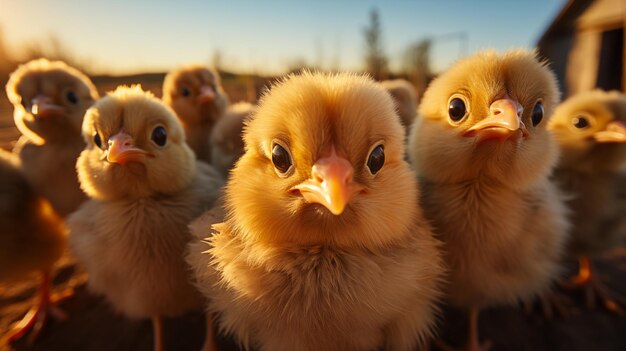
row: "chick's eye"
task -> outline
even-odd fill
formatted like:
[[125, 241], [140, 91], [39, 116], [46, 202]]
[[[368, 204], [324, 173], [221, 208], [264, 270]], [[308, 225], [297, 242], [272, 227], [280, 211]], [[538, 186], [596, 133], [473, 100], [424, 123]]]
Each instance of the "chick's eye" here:
[[70, 103], [74, 104], [78, 103], [78, 98], [77, 94], [73, 91], [72, 92], [71, 90], [66, 93], [66, 98]]
[[385, 159], [384, 149], [383, 145], [379, 145], [373, 149], [368, 158], [367, 165], [369, 169], [371, 174], [374, 175], [380, 171], [384, 165]]
[[537, 126], [542, 120], [544, 115], [544, 108], [541, 102], [538, 102], [534, 107], [532, 113], [531, 119], [533, 126]]
[[189, 88], [185, 87], [182, 87], [181, 92], [182, 96], [186, 97], [190, 96], [190, 92]]
[[450, 101], [449, 106], [448, 113], [451, 120], [455, 122], [458, 122], [464, 118], [467, 112], [466, 106], [464, 101], [459, 98], [455, 98]]
[[102, 148], [102, 141], [100, 136], [99, 133], [95, 132], [93, 136], [93, 140], [96, 146], [99, 146], [97, 147]]
[[572, 123], [574, 126], [575, 127], [579, 129], [584, 129], [588, 127], [589, 127], [590, 124], [588, 119], [586, 117], [582, 116], [578, 116], [574, 118], [573, 117]]
[[288, 172], [292, 165], [292, 161], [290, 156], [288, 152], [285, 148], [278, 144], [274, 144], [272, 151], [272, 162], [275, 168], [282, 174], [284, 174]]
[[167, 138], [167, 134], [165, 128], [161, 126], [155, 128], [152, 132], [151, 139], [153, 142], [159, 146], [163, 146], [166, 144]]

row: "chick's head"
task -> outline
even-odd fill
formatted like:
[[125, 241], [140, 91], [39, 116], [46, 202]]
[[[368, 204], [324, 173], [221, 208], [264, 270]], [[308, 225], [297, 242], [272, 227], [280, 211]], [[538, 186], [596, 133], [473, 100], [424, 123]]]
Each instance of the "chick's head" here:
[[521, 188], [548, 174], [558, 155], [558, 149], [546, 127], [549, 118], [558, 100], [558, 92], [555, 77], [545, 64], [538, 61], [534, 53], [521, 50], [514, 50], [501, 54], [491, 51], [481, 52], [460, 61], [431, 83], [425, 94], [419, 109], [419, 116], [411, 132], [409, 147], [410, 157], [421, 175], [438, 182], [454, 182], [470, 180], [482, 176], [495, 181], [508, 181], [513, 187]]
[[234, 221], [249, 239], [278, 243], [315, 244], [328, 244], [371, 247], [389, 242], [399, 235], [404, 235], [413, 222], [416, 209], [416, 187], [413, 175], [403, 157], [403, 129], [395, 113], [392, 100], [382, 87], [368, 78], [352, 74], [333, 75], [305, 72], [300, 75], [290, 76], [274, 86], [262, 99], [259, 108], [244, 129], [245, 153], [234, 168], [227, 190], [227, 206]]
[[228, 99], [221, 85], [219, 74], [215, 71], [200, 65], [191, 65], [182, 67], [172, 71], [165, 77], [163, 88], [163, 99], [165, 103], [172, 107], [183, 124], [187, 126], [206, 123], [213, 123], [223, 115], [228, 104]]
[[43, 144], [47, 141], [60, 140], [72, 135], [80, 135], [81, 125], [85, 111], [89, 108], [98, 97], [98, 93], [95, 87], [88, 77], [76, 69], [60, 61], [50, 61], [46, 59], [38, 59], [19, 66], [17, 70], [12, 73], [6, 87], [7, 96], [14, 107], [14, 121], [20, 132], [39, 144]]
[[194, 154], [186, 144], [184, 133], [172, 110], [151, 94], [142, 90], [138, 85], [133, 87], [119, 87], [113, 92], [98, 101], [87, 111], [83, 125], [83, 135], [87, 143], [86, 149], [81, 153], [77, 163], [77, 169], [82, 188], [89, 196], [99, 199], [112, 199], [135, 198], [161, 194], [170, 194], [179, 191], [190, 184], [196, 169]]
[[619, 171], [626, 163], [626, 96], [617, 91], [606, 92], [599, 90], [595, 90], [576, 95], [568, 99], [558, 106], [548, 126], [549, 130], [554, 134], [561, 148], [560, 168], [591, 172], [606, 171]]

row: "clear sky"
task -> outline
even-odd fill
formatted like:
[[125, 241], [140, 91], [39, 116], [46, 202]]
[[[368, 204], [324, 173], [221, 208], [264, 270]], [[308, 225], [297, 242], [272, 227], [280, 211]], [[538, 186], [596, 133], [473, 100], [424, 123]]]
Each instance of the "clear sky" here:
[[517, 1], [471, 0], [272, 0], [224, 0], [220, 1], [174, 0], [0, 0], [0, 23], [12, 54], [20, 55], [20, 46], [55, 36], [76, 55], [92, 62], [97, 73], [121, 74], [151, 71], [165, 71], [177, 65], [192, 62], [210, 62], [215, 50], [220, 51], [224, 68], [241, 72], [280, 73], [296, 61], [304, 61], [324, 68], [363, 69], [364, 38], [363, 29], [368, 23], [370, 10], [375, 7], [380, 11], [385, 51], [391, 59], [392, 69], [398, 65], [400, 55], [407, 45], [429, 35], [435, 38], [432, 61], [436, 70], [444, 69], [463, 53], [458, 38], [445, 34], [463, 32], [467, 33], [469, 53], [491, 47], [501, 50], [513, 47], [531, 48], [567, 0], [531, 0]]

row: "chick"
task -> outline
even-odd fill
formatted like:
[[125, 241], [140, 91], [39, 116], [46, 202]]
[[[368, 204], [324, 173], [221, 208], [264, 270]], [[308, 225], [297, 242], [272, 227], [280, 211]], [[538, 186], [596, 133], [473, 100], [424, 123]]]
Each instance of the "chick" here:
[[211, 164], [226, 178], [230, 170], [238, 159], [244, 154], [244, 145], [242, 133], [245, 123], [254, 112], [257, 106], [245, 102], [241, 102], [230, 106], [225, 116], [218, 121], [211, 133], [210, 139], [211, 159]]
[[18, 167], [19, 162], [14, 155], [0, 150], [0, 225], [2, 229], [0, 233], [0, 282], [4, 283], [27, 279], [34, 273], [39, 273], [41, 277], [38, 304], [16, 326], [9, 336], [8, 341], [11, 342], [21, 338], [32, 330], [32, 336], [36, 338], [50, 313], [54, 317], [65, 318], [65, 314], [55, 306], [55, 300], [51, 297], [50, 274], [54, 263], [62, 256], [66, 243], [66, 232], [61, 219], [53, 210], [48, 202], [37, 194], [24, 175]]
[[390, 80], [382, 81], [381, 83], [386, 90], [391, 94], [396, 104], [396, 108], [402, 124], [408, 134], [409, 130], [417, 115], [417, 93], [413, 85], [409, 81], [402, 79], [398, 79], [394, 80]]
[[189, 281], [189, 271], [184, 260], [183, 253], [190, 236], [187, 226], [192, 220], [210, 207], [215, 199], [221, 182], [219, 174], [207, 164], [196, 162], [192, 150], [186, 145], [184, 132], [173, 111], [149, 93], [143, 92], [139, 86], [119, 88], [97, 102], [86, 114], [82, 129], [87, 146], [78, 159], [77, 166], [81, 186], [91, 199], [83, 204], [68, 220], [70, 246], [76, 256], [85, 266], [90, 278], [89, 286], [92, 291], [105, 295], [116, 310], [132, 318], [152, 317], [155, 329], [155, 349], [161, 349], [162, 343], [160, 315], [173, 316], [200, 305], [200, 296]]
[[57, 213], [64, 217], [75, 210], [86, 198], [79, 185], [75, 169], [76, 159], [85, 146], [80, 131], [84, 113], [98, 97], [97, 90], [87, 76], [62, 62], [37, 59], [22, 65], [12, 74], [6, 86], [6, 91], [10, 101], [14, 107], [14, 121], [22, 135], [13, 151], [20, 157], [22, 170], [37, 192], [48, 199]]
[[436, 234], [444, 243], [450, 270], [449, 303], [470, 310], [470, 332], [467, 349], [480, 350], [477, 327], [479, 309], [488, 306], [513, 303], [520, 299], [525, 300], [546, 290], [559, 271], [559, 261], [567, 234], [566, 210], [560, 193], [548, 177], [557, 159], [559, 149], [545, 126], [559, 98], [554, 74], [530, 52], [514, 50], [501, 54], [491, 51], [481, 52], [460, 61], [430, 84], [422, 100], [416, 122], [411, 132], [409, 144], [410, 159], [416, 168], [423, 191], [422, 203], [426, 216], [434, 225]]
[[[403, 132], [389, 95], [377, 84], [365, 77], [347, 73], [334, 75], [306, 72], [281, 81], [265, 96], [245, 130], [246, 151], [233, 170], [225, 192], [226, 222], [213, 225], [213, 233], [207, 242], [192, 242], [188, 258], [200, 289], [209, 300], [209, 312], [217, 314], [221, 330], [234, 335], [243, 346], [268, 350], [369, 350], [381, 347], [394, 350], [412, 350], [430, 337], [437, 309], [442, 263], [437, 245], [417, 203], [417, 184], [403, 156]], [[208, 220], [202, 217], [190, 225], [195, 237], [210, 237], [213, 213]]]
[[562, 155], [554, 176], [563, 189], [571, 198], [568, 203], [572, 211], [571, 216], [572, 225], [568, 253], [575, 257], [579, 257], [580, 265], [579, 274], [571, 280], [572, 285], [584, 287], [587, 293], [587, 302], [591, 308], [596, 301], [592, 294], [596, 293], [608, 309], [617, 312], [623, 312], [618, 303], [619, 297], [612, 297], [597, 275], [593, 273], [589, 257], [604, 253], [622, 244], [626, 235], [626, 173], [623, 168], [626, 164], [626, 97], [617, 91], [608, 92], [597, 90], [579, 94], [568, 99], [557, 108], [548, 126], [549, 130], [554, 134], [560, 146]]
[[190, 65], [178, 68], [168, 73], [164, 80], [163, 89], [163, 101], [175, 111], [183, 126], [187, 138], [187, 142], [194, 152], [197, 158], [210, 163], [211, 153], [209, 139], [212, 130], [216, 122], [225, 115], [228, 104], [228, 98], [221, 85], [219, 73], [200, 65]]

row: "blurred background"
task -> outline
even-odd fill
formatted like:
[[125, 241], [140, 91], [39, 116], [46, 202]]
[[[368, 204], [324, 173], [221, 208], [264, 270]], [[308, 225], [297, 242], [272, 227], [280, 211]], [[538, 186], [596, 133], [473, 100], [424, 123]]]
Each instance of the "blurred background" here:
[[[416, 86], [418, 95], [424, 92], [428, 81], [459, 58], [485, 48], [503, 50], [514, 47], [533, 48], [539, 41], [559, 64], [555, 66], [563, 82], [568, 50], [574, 45], [578, 23], [583, 20], [590, 29], [605, 24], [607, 18], [620, 17], [623, 43], [624, 2], [619, 0], [578, 1], [556, 0], [531, 0], [522, 2], [401, 0], [394, 1], [324, 0], [313, 2], [301, 0], [254, 1], [250, 0], [220, 1], [96, 1], [60, 0], [52, 2], [41, 0], [0, 0], [0, 83], [2, 87], [17, 64], [39, 57], [63, 60], [90, 75], [102, 94], [120, 84], [139, 83], [159, 96], [164, 75], [171, 69], [186, 63], [203, 63], [219, 69], [231, 101], [255, 101], [267, 83], [275, 77], [307, 67], [327, 71], [349, 70], [370, 72], [376, 79], [407, 78]], [[18, 133], [13, 127], [11, 109], [3, 92], [0, 101], [0, 146], [8, 149]], [[584, 50], [592, 50], [597, 43], [586, 43]], [[619, 33], [606, 40], [619, 41]]]

